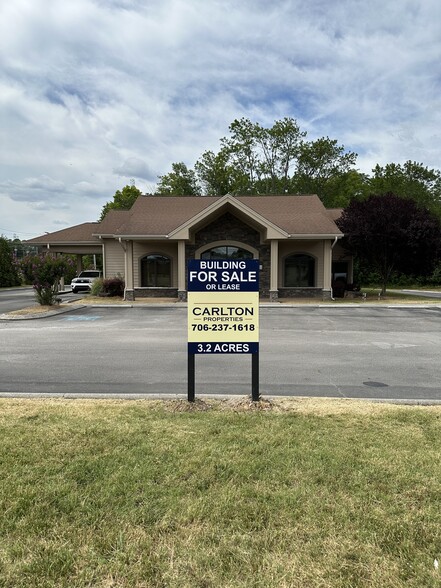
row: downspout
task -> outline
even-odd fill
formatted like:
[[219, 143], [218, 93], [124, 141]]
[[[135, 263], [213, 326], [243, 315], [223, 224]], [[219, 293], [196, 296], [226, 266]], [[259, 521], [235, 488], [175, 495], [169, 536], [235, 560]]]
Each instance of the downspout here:
[[[338, 240], [338, 237], [336, 236], [333, 243], [332, 242], [331, 249], [331, 265], [332, 263], [332, 251], [336, 244]], [[334, 301], [335, 301], [335, 298], [333, 296], [332, 279], [331, 282], [331, 300]], [[331, 278], [332, 276], [332, 267], [331, 269]]]

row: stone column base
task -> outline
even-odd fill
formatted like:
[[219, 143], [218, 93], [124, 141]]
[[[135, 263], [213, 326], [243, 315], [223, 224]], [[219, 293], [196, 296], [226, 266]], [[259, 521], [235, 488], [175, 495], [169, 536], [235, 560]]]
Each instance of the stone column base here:
[[135, 299], [135, 294], [133, 289], [126, 289], [124, 295], [124, 300], [129, 301], [134, 301]]
[[187, 291], [178, 291], [178, 300], [181, 302], [186, 302], [187, 300]]
[[279, 293], [278, 290], [274, 290], [276, 291], [270, 291], [269, 294], [269, 298], [271, 302], [278, 302], [279, 297]]
[[323, 300], [332, 300], [332, 292], [331, 290], [327, 290], [323, 289], [322, 294]]

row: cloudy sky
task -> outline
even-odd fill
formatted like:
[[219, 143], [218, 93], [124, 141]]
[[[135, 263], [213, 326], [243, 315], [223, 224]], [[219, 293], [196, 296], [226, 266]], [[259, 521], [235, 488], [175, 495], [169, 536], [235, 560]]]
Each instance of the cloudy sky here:
[[441, 164], [441, 2], [434, 0], [176, 0], [3, 0], [0, 5], [0, 234], [27, 238], [98, 218], [103, 204], [132, 179], [143, 192], [153, 191], [158, 176], [170, 171], [172, 162], [184, 161], [190, 168], [206, 149], [218, 150], [220, 138], [228, 134], [228, 126], [235, 118], [246, 117], [267, 126], [286, 116], [295, 118], [311, 140], [326, 135], [358, 154], [358, 169], [369, 173], [376, 163], [401, 162], [411, 159], [437, 169]]

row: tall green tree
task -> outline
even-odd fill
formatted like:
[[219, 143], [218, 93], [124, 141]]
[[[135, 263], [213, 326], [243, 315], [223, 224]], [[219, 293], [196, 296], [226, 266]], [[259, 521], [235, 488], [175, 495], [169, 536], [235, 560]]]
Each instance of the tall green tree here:
[[203, 193], [216, 196], [221, 196], [230, 193], [235, 193], [238, 186], [246, 182], [246, 178], [242, 177], [238, 169], [231, 165], [229, 159], [229, 153], [225, 148], [221, 148], [217, 154], [210, 150], [204, 152], [195, 165], [195, 172], [201, 184]]
[[344, 242], [346, 246], [364, 266], [377, 271], [381, 278], [382, 291], [384, 294], [394, 271], [407, 275], [430, 276], [439, 258], [441, 241], [441, 221], [437, 216], [427, 209], [417, 205], [415, 201], [403, 198], [391, 193], [383, 195], [372, 195], [364, 200], [352, 200], [344, 210], [341, 217], [337, 222], [340, 229], [345, 234]]
[[4, 237], [0, 237], [0, 287], [11, 287], [19, 285], [21, 283], [14, 260], [13, 252], [9, 240]]
[[103, 207], [101, 212], [100, 221], [102, 221], [106, 215], [110, 210], [129, 210], [133, 205], [136, 200], [142, 193], [134, 184], [127, 185], [121, 190], [117, 190], [114, 195], [112, 201], [106, 203]]
[[369, 187], [372, 193], [383, 193], [392, 192], [404, 198], [411, 198], [419, 205], [428, 208], [437, 214], [441, 216], [441, 173], [439, 170], [431, 169], [421, 163], [408, 160], [403, 164], [389, 163], [384, 166], [376, 165], [374, 169], [372, 170], [373, 174], [369, 181]]
[[182, 163], [173, 163], [171, 173], [160, 177], [158, 192], [164, 194], [190, 194], [201, 193], [219, 195], [229, 193], [239, 195], [254, 194], [317, 193], [327, 206], [341, 206], [347, 203], [349, 191], [357, 185], [356, 190], [360, 192], [363, 176], [354, 169], [357, 156], [353, 152], [348, 152], [334, 140], [324, 138], [309, 142], [305, 140], [306, 132], [301, 130], [297, 121], [292, 118], [286, 117], [274, 122], [272, 126], [266, 127], [247, 118], [235, 119], [229, 127], [229, 135], [220, 140], [219, 152], [205, 151], [196, 163], [194, 171], [188, 168]]
[[235, 192], [244, 194], [267, 193], [283, 193], [289, 190], [290, 173], [295, 168], [301, 142], [306, 133], [301, 131], [296, 120], [287, 117], [274, 123], [272, 127], [266, 128], [245, 118], [233, 121], [229, 128], [230, 136], [221, 139], [222, 148], [228, 156], [231, 167], [237, 170], [240, 181], [235, 187]]
[[168, 195], [188, 196], [201, 194], [201, 190], [198, 184], [195, 172], [187, 167], [185, 163], [181, 162], [172, 164], [172, 172], [159, 177], [159, 182], [155, 191], [159, 194]]
[[297, 162], [297, 168], [291, 183], [294, 192], [306, 194], [317, 194], [327, 207], [339, 206], [337, 189], [343, 190], [345, 181], [354, 178], [349, 175], [354, 169], [357, 157], [355, 153], [346, 151], [343, 145], [338, 145], [337, 140], [333, 140], [327, 137], [323, 137], [311, 142], [304, 141], [300, 146]]

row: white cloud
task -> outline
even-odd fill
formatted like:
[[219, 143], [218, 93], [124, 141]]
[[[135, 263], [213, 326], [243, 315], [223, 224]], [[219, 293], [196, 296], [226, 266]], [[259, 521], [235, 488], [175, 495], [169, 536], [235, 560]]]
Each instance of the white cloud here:
[[[158, 175], [168, 172], [173, 161], [185, 161], [190, 167], [205, 149], [216, 149], [233, 119], [245, 116], [267, 125], [287, 115], [296, 118], [312, 139], [326, 134], [359, 154], [359, 167], [367, 172], [376, 164], [413, 159], [439, 168], [441, 116], [439, 66], [441, 43], [439, 36], [441, 6], [437, 0], [399, 0], [383, 1], [340, 0], [330, 3], [323, 0], [282, 0], [274, 4], [263, 0], [110, 0], [79, 0], [64, 3], [47, 0], [15, 0], [0, 6], [0, 123], [3, 141], [0, 145], [0, 225], [15, 207], [9, 219], [15, 232], [46, 231], [48, 214], [59, 222], [73, 224], [97, 218], [103, 204], [132, 177], [142, 190], [152, 191]], [[38, 220], [35, 205], [47, 206], [48, 213]], [[30, 216], [23, 206], [34, 207]]]

